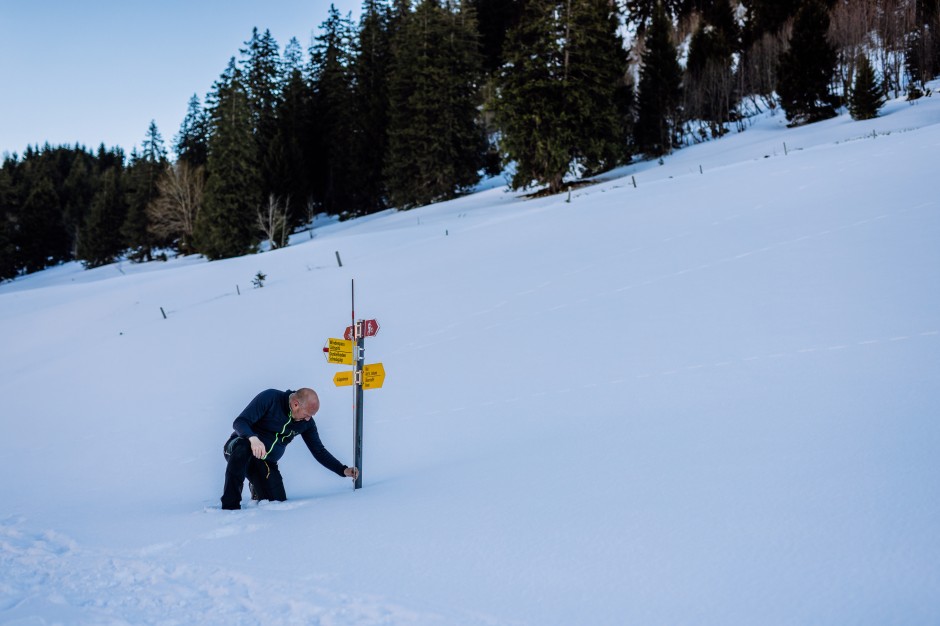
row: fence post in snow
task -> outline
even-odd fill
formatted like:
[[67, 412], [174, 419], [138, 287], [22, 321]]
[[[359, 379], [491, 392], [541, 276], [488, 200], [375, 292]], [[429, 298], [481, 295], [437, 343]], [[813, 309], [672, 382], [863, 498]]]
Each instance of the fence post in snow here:
[[786, 143], [787, 142], [783, 142], [783, 144], [785, 155], [786, 156], [788, 155], [788, 151]]
[[635, 178], [635, 176], [631, 176], [632, 183], [635, 189], [636, 187], [637, 189], [637, 184]]
[[336, 258], [338, 263], [338, 266], [341, 267], [343, 266], [341, 260], [340, 255], [338, 251], [335, 251]]
[[164, 307], [160, 307], [160, 310], [163, 317], [163, 319], [167, 319], [167, 316], [163, 308]]

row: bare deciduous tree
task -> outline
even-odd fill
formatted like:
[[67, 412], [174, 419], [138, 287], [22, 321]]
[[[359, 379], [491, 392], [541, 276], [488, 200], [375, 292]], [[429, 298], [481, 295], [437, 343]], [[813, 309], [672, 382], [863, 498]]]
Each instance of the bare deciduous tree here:
[[202, 167], [192, 167], [184, 159], [168, 166], [158, 184], [159, 196], [146, 208], [149, 219], [149, 231], [160, 239], [178, 242], [178, 249], [185, 254], [193, 252], [193, 232], [196, 220], [203, 198], [205, 179]]
[[777, 70], [779, 58], [788, 47], [788, 43], [792, 29], [792, 19], [777, 33], [766, 33], [745, 50], [738, 65], [738, 93], [750, 97], [755, 107], [760, 110], [759, 100], [771, 110], [775, 109], [778, 103], [774, 97], [777, 81]]
[[269, 195], [267, 204], [258, 208], [258, 224], [271, 244], [272, 249], [283, 247], [286, 245], [288, 232], [287, 225], [287, 203], [282, 203], [273, 193]]
[[306, 221], [309, 226], [309, 238], [313, 240], [314, 234], [312, 224], [319, 211], [319, 207], [313, 198], [308, 198], [305, 207], [306, 217]]
[[878, 11], [877, 0], [839, 0], [830, 11], [830, 26], [828, 38], [839, 51], [837, 66], [838, 79], [841, 89], [840, 93], [844, 98], [848, 95], [854, 82], [857, 63], [860, 55], [865, 54], [875, 46], [871, 36], [876, 28]]
[[915, 0], [876, 0], [877, 11], [875, 32], [878, 38], [879, 65], [883, 75], [885, 89], [893, 91], [896, 98], [904, 89], [904, 65], [906, 44], [908, 33], [912, 30], [915, 20]]

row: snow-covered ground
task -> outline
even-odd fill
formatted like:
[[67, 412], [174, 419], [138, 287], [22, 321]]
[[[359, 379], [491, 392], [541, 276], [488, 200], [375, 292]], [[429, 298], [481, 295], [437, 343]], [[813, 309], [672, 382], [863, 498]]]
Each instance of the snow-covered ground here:
[[[764, 118], [745, 132], [621, 170], [566, 197], [527, 199], [498, 185], [452, 202], [321, 227], [295, 236], [289, 248], [210, 264], [196, 258], [85, 270], [72, 263], [0, 286], [0, 413], [4, 474], [0, 487], [0, 624], [51, 624], [927, 624], [940, 622], [940, 98], [890, 102], [877, 120], [856, 123], [845, 117], [790, 130], [781, 116]], [[290, 500], [226, 512], [217, 509], [225, 467], [221, 449], [236, 414], [262, 389], [314, 386], [323, 400], [317, 420], [326, 447], [352, 464], [352, 391], [335, 387], [321, 347], [350, 323], [350, 279], [356, 279], [356, 317], [379, 319], [381, 332], [366, 341], [366, 361], [385, 364], [385, 387], [365, 392], [364, 489], [358, 490], [317, 465], [301, 442], [290, 446], [281, 464]], [[250, 286], [258, 270], [268, 275], [262, 290]]]

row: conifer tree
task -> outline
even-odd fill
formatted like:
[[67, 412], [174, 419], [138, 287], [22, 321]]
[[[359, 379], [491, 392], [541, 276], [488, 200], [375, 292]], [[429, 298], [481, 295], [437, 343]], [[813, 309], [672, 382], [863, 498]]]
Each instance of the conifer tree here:
[[[21, 181], [23, 202], [16, 216], [15, 242], [18, 249], [21, 267], [28, 272], [36, 271], [69, 258], [70, 249], [69, 238], [64, 225], [60, 196], [56, 189], [54, 172], [48, 160], [40, 158], [37, 163], [26, 163], [27, 168]], [[49, 152], [50, 147], [46, 146], [45, 154]]]
[[313, 97], [312, 90], [304, 75], [303, 51], [296, 38], [292, 38], [284, 49], [282, 65], [283, 70], [280, 105], [277, 112], [277, 131], [268, 155], [273, 176], [273, 188], [282, 199], [287, 212], [289, 228], [302, 225], [306, 218], [307, 204], [313, 201], [313, 190], [310, 179], [313, 157], [311, 153], [311, 118]]
[[6, 157], [0, 169], [0, 281], [6, 280], [15, 277], [18, 270], [18, 256], [15, 238], [15, 208], [17, 204], [15, 198], [15, 191], [12, 178], [12, 171], [17, 165], [11, 157]]
[[262, 201], [258, 176], [256, 145], [254, 140], [250, 110], [242, 74], [233, 57], [228, 66], [214, 86], [209, 102], [210, 110], [210, 129], [206, 189], [203, 205], [198, 215], [194, 235], [197, 249], [211, 259], [237, 256], [254, 251], [259, 238], [256, 227], [257, 211]]
[[143, 143], [141, 153], [132, 155], [131, 162], [126, 175], [128, 179], [127, 216], [122, 227], [122, 234], [125, 242], [131, 250], [130, 259], [137, 261], [151, 261], [153, 247], [155, 242], [149, 228], [147, 208], [159, 195], [158, 184], [167, 167], [167, 156], [162, 137], [154, 121], [152, 119]]
[[501, 148], [509, 160], [516, 163], [512, 183], [514, 188], [525, 188], [533, 183], [547, 185], [549, 193], [556, 193], [562, 189], [564, 176], [568, 172], [572, 157], [570, 149], [573, 143], [573, 121], [565, 99], [567, 78], [565, 73], [564, 26], [560, 18], [558, 3], [554, 0], [532, 0], [525, 3], [517, 26], [509, 31], [504, 51], [506, 63], [500, 76], [497, 118], [502, 133]]
[[121, 170], [117, 167], [110, 167], [102, 174], [98, 187], [88, 211], [78, 244], [78, 259], [82, 261], [86, 268], [96, 267], [113, 262], [126, 247], [121, 234], [121, 226], [126, 216], [126, 208], [121, 182]]
[[17, 217], [16, 245], [20, 251], [20, 263], [25, 271], [30, 272], [46, 268], [48, 261], [48, 248], [46, 244], [46, 235], [55, 228], [55, 214], [59, 201], [51, 179], [42, 175], [30, 179], [29, 190]]
[[80, 231], [87, 211], [95, 192], [96, 181], [92, 170], [93, 166], [93, 158], [83, 150], [77, 150], [63, 186], [63, 220], [71, 241], [70, 253], [74, 257], [77, 253], [77, 245]]
[[650, 26], [646, 35], [646, 49], [642, 57], [637, 100], [637, 119], [634, 135], [637, 148], [651, 157], [670, 153], [675, 144], [675, 136], [678, 125], [678, 110], [681, 94], [681, 70], [677, 58], [677, 50], [671, 39], [672, 24], [663, 6], [659, 4], [653, 14]]
[[638, 31], [642, 36], [651, 25], [657, 10], [663, 10], [667, 18], [677, 17], [680, 10], [681, 0], [626, 0], [626, 8], [628, 20], [637, 26]]
[[311, 49], [314, 93], [315, 131], [319, 146], [318, 162], [314, 164], [314, 172], [319, 176], [318, 195], [325, 211], [332, 214], [348, 213], [351, 209], [354, 184], [352, 174], [354, 163], [350, 142], [353, 131], [353, 91], [351, 66], [353, 55], [353, 28], [350, 18], [342, 16], [332, 4], [327, 20], [321, 26], [321, 31]]
[[874, 70], [866, 55], [861, 55], [857, 63], [855, 82], [849, 96], [849, 111], [854, 120], [870, 119], [877, 117], [878, 111], [885, 102], [883, 86], [876, 76]]
[[358, 34], [356, 55], [353, 67], [354, 85], [355, 133], [353, 137], [355, 159], [354, 212], [360, 214], [368, 214], [384, 209], [386, 205], [386, 193], [383, 174], [387, 151], [389, 94], [388, 89], [388, 76], [391, 53], [389, 31], [391, 15], [386, 3], [375, 0], [364, 0]]
[[175, 140], [174, 150], [178, 159], [183, 159], [192, 167], [205, 166], [208, 156], [208, 144], [209, 122], [206, 112], [202, 109], [198, 96], [194, 94], [189, 102], [187, 111]]
[[389, 79], [390, 108], [388, 157], [384, 171], [391, 205], [408, 208], [450, 198], [478, 181], [486, 144], [477, 109], [480, 102], [481, 59], [478, 46], [475, 16], [470, 6], [442, 6], [435, 0], [421, 0], [413, 14], [393, 19], [392, 51], [393, 55]]
[[548, 187], [550, 194], [562, 189], [564, 176], [576, 165], [587, 175], [617, 164], [627, 158], [629, 133], [628, 115], [632, 94], [625, 81], [627, 55], [619, 34], [619, 15], [606, 0], [567, 0], [563, 2], [534, 2], [525, 7], [518, 26], [510, 31], [505, 51], [507, 61], [500, 78], [500, 96], [497, 112], [502, 134], [502, 147], [508, 158], [516, 163], [514, 186], [523, 188], [534, 182]]
[[251, 38], [246, 44], [247, 48], [241, 50], [243, 57], [243, 78], [245, 91], [247, 96], [255, 145], [255, 150], [258, 157], [257, 165], [262, 198], [280, 191], [277, 187], [278, 156], [272, 146], [278, 130], [277, 113], [281, 101], [282, 73], [279, 47], [268, 29], [259, 35], [258, 29], [254, 27]]
[[470, 0], [470, 4], [476, 13], [480, 35], [481, 52], [483, 56], [483, 70], [489, 74], [495, 73], [502, 65], [504, 60], [504, 46], [507, 32], [518, 20], [522, 5], [524, 0]]
[[815, 122], [834, 116], [837, 99], [832, 93], [830, 87], [835, 71], [837, 56], [836, 50], [827, 37], [830, 21], [826, 6], [817, 0], [807, 0], [798, 11], [795, 19], [789, 50], [783, 54], [779, 63], [777, 91], [788, 119], [792, 125]]
[[748, 30], [752, 39], [756, 39], [766, 33], [774, 34], [782, 28], [788, 19], [794, 16], [800, 8], [802, 0], [744, 0], [748, 22]]
[[413, 13], [413, 4], [411, 0], [392, 0], [389, 13], [388, 28], [391, 51], [393, 55], [397, 52], [395, 49], [398, 43], [402, 41], [404, 26]]
[[633, 94], [626, 81], [628, 58], [620, 33], [620, 15], [608, 0], [579, 0], [568, 3], [565, 13], [567, 38], [567, 83], [565, 91], [566, 104], [571, 110], [574, 123], [574, 143], [570, 152], [589, 175], [617, 165], [629, 158], [628, 144], [631, 130], [628, 123]]

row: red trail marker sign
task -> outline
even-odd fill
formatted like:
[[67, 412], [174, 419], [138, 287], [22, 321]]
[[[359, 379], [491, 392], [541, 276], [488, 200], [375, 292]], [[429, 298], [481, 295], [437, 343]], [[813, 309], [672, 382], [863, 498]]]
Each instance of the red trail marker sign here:
[[[372, 319], [368, 320], [363, 320], [360, 322], [362, 330], [362, 337], [372, 337], [376, 335], [380, 327], [376, 319]], [[354, 339], [354, 326], [347, 326], [344, 333], [344, 339], [349, 340]]]

